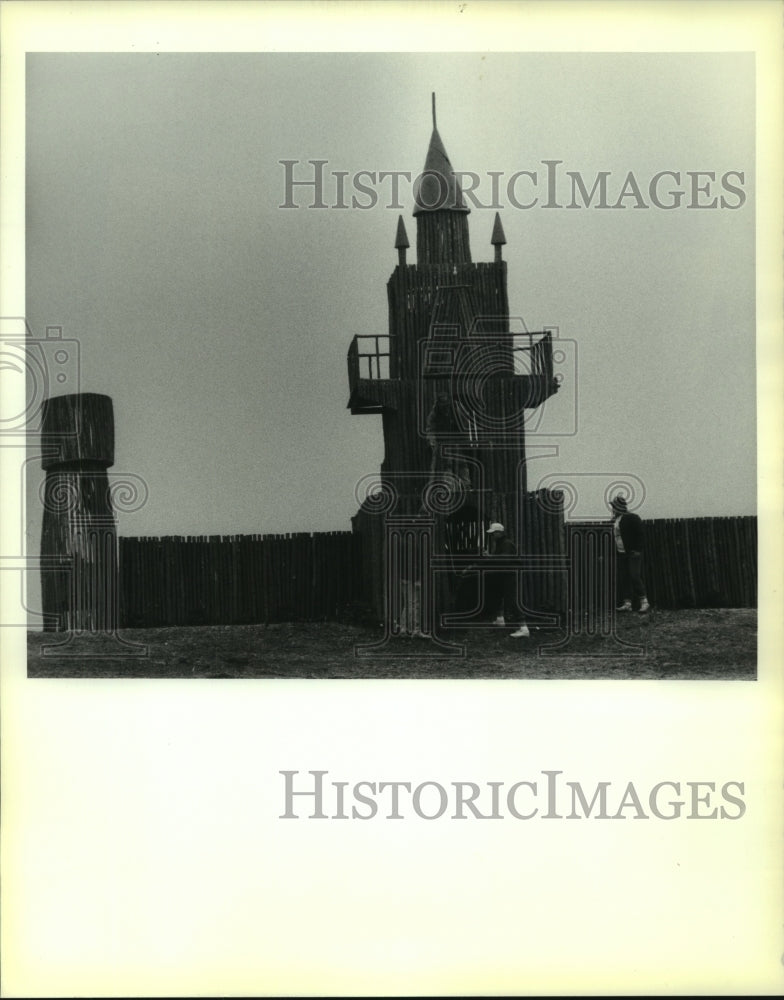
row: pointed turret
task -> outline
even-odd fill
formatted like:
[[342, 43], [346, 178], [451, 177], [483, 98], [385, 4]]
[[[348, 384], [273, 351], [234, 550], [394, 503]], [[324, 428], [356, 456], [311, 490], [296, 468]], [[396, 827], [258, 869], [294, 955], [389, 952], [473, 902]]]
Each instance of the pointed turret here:
[[495, 248], [495, 262], [498, 263], [502, 261], [502, 254], [501, 247], [507, 243], [499, 213], [496, 212], [494, 224], [491, 239], [491, 243]]
[[415, 207], [414, 212], [415, 217], [421, 213], [443, 210], [467, 213], [471, 210], [465, 205], [460, 186], [438, 131], [434, 126], [423, 170], [416, 180], [414, 188]]
[[402, 266], [406, 264], [406, 251], [410, 246], [402, 215], [400, 215], [398, 221], [395, 243], [395, 247], [398, 251], [398, 263]]
[[471, 259], [468, 232], [467, 216], [470, 210], [465, 203], [459, 183], [436, 126], [435, 99], [433, 94], [433, 129], [423, 171], [416, 180], [414, 187], [415, 208], [414, 215], [417, 220], [417, 265], [470, 263]]

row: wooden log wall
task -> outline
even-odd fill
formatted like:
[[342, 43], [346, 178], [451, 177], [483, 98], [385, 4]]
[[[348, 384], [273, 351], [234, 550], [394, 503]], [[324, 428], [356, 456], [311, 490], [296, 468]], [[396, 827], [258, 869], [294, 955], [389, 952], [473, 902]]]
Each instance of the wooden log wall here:
[[[566, 543], [562, 497], [558, 499], [549, 491], [541, 490], [526, 494], [518, 516], [522, 516], [522, 552], [539, 560], [541, 568], [528, 571], [523, 579], [527, 603], [533, 610], [550, 611], [560, 611], [565, 607], [568, 578], [566, 570], [555, 568], [557, 561], [566, 557]], [[508, 516], [507, 521], [501, 523], [512, 523]]]
[[361, 598], [361, 541], [350, 532], [330, 532], [314, 534], [249, 535], [197, 537], [120, 538], [120, 619], [122, 627], [152, 627], [178, 625], [250, 624], [300, 620], [333, 620], [342, 616]]
[[[659, 608], [730, 607], [757, 607], [757, 521], [755, 516], [742, 517], [712, 517], [681, 519], [657, 519], [644, 521], [645, 546], [643, 557], [643, 575], [651, 603]], [[570, 522], [567, 526], [567, 533], [585, 531], [590, 525]]]
[[450, 265], [471, 262], [469, 231], [467, 212], [446, 210], [425, 211], [417, 215], [417, 260], [420, 265]]
[[[372, 523], [374, 544], [363, 545], [361, 533], [341, 532], [309, 534], [142, 538], [119, 538], [121, 627], [144, 627], [333, 620], [345, 617], [360, 605], [383, 615], [383, 577], [376, 564], [383, 558], [383, 518], [362, 512], [359, 517]], [[757, 526], [755, 517], [686, 518], [645, 521], [646, 543], [644, 573], [651, 602], [661, 608], [708, 607], [755, 607], [757, 602]], [[576, 522], [563, 526], [560, 512], [542, 503], [538, 494], [530, 494], [522, 507], [522, 533], [527, 553], [560, 558], [569, 552], [569, 534], [590, 527]], [[544, 561], [541, 569], [526, 573], [526, 596], [533, 609], [556, 610], [564, 608], [567, 574]], [[456, 523], [450, 529], [451, 548], [457, 554], [472, 552], [479, 544], [476, 529], [472, 522]]]
[[[428, 336], [432, 322], [460, 325], [465, 335], [465, 317], [458, 298], [449, 293], [449, 286], [465, 286], [461, 295], [467, 296], [471, 314], [476, 318], [503, 318], [509, 315], [505, 261], [499, 264], [482, 262], [470, 264], [415, 266], [396, 266], [388, 282], [389, 330], [391, 351], [390, 374], [392, 378], [417, 379], [419, 375], [419, 343]], [[510, 338], [509, 368], [511, 372], [511, 342]], [[434, 315], [436, 305], [438, 314]]]

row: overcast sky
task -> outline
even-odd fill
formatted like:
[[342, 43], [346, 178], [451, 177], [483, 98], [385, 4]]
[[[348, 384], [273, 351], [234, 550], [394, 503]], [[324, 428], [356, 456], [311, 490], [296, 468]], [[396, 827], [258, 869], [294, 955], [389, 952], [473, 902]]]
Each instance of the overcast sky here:
[[[116, 422], [116, 472], [140, 475], [150, 488], [145, 507], [120, 519], [121, 535], [201, 534], [346, 529], [356, 508], [354, 484], [379, 467], [383, 452], [380, 417], [349, 415], [345, 356], [353, 335], [387, 331], [386, 282], [394, 266], [397, 210], [388, 207], [389, 185], [381, 186], [376, 207], [314, 210], [305, 188], [294, 194], [302, 208], [284, 210], [284, 158], [302, 161], [296, 177], [308, 176], [310, 159], [327, 160], [325, 201], [335, 200], [331, 171], [348, 171], [347, 192], [357, 171], [421, 171], [431, 132], [430, 93], [437, 91], [439, 130], [454, 167], [480, 175], [479, 201], [490, 201], [489, 171], [500, 172], [511, 312], [532, 330], [558, 325], [561, 337], [577, 345], [577, 361], [529, 442], [552, 454], [529, 463], [529, 489], [551, 476], [575, 483], [581, 496], [576, 516], [597, 516], [608, 476], [635, 475], [645, 486], [645, 518], [755, 513], [754, 56], [742, 54], [185, 54], [33, 54], [27, 56], [27, 319], [36, 335], [55, 324], [81, 345], [80, 389], [113, 397]], [[631, 170], [649, 208], [637, 208], [630, 194], [619, 209], [544, 209], [546, 160], [560, 160], [559, 203], [571, 200], [566, 171], [579, 171], [589, 189], [599, 171], [608, 171], [608, 201], [615, 204]], [[474, 208], [469, 217], [473, 260], [490, 260], [494, 209]], [[698, 201], [724, 197], [729, 208], [692, 209], [689, 171], [711, 171], [717, 180]], [[658, 191], [684, 190], [680, 208], [652, 207], [647, 185], [659, 171], [681, 172], [681, 184], [665, 177]], [[521, 170], [537, 173], [537, 190], [523, 176], [514, 192], [523, 204], [539, 194], [538, 206], [515, 208], [506, 195], [507, 178]], [[399, 195], [412, 247], [416, 245], [411, 186], [402, 181]], [[40, 530], [39, 503], [32, 503], [27, 538], [34, 552]], [[720, 177], [732, 170], [731, 182], [742, 194], [721, 188]]]

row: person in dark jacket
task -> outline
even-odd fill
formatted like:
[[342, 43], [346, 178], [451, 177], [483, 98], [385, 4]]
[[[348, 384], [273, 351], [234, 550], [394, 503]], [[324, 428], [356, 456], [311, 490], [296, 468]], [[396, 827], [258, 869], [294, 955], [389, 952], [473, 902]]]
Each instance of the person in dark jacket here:
[[632, 611], [637, 603], [640, 613], [647, 613], [650, 609], [642, 574], [642, 554], [644, 543], [643, 523], [639, 515], [628, 512], [626, 499], [618, 494], [610, 503], [613, 516], [613, 526], [616, 549], [617, 589], [619, 604], [616, 610], [624, 612]]

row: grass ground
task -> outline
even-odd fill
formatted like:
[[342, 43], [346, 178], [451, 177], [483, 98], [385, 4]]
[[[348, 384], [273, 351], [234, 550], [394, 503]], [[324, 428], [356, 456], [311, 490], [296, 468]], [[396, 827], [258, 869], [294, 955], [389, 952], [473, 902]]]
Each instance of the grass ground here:
[[532, 629], [530, 639], [511, 639], [510, 630], [488, 626], [445, 632], [442, 646], [426, 639], [396, 638], [383, 642], [383, 629], [331, 622], [233, 626], [128, 629], [116, 636], [28, 633], [28, 676], [35, 677], [256, 678], [345, 678], [718, 679], [751, 680], [756, 678], [757, 620], [756, 609], [699, 609], [653, 612], [648, 616], [618, 614], [615, 631], [607, 635], [575, 635]]

